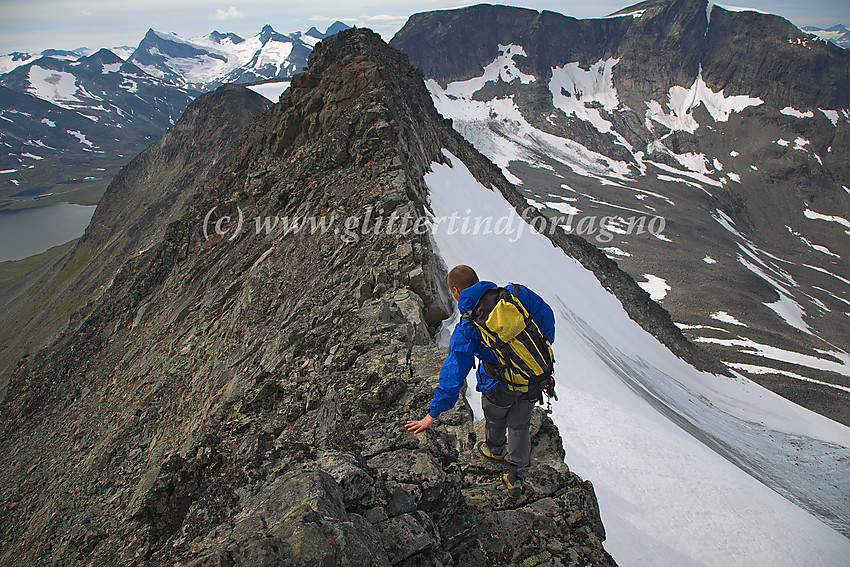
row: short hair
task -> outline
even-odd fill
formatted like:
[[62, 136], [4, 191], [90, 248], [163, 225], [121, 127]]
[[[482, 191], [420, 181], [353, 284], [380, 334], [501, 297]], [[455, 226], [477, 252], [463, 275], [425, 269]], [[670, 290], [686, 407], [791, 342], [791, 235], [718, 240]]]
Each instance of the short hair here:
[[460, 291], [466, 289], [479, 282], [479, 278], [475, 272], [470, 266], [464, 265], [458, 265], [449, 272], [447, 280], [450, 288], [456, 288]]

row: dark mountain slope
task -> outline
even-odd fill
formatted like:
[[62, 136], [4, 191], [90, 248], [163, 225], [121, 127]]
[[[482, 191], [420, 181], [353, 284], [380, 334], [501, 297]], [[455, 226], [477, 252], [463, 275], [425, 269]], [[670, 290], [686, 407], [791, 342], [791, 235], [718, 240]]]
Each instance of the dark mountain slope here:
[[266, 99], [245, 88], [228, 86], [200, 97], [188, 107], [183, 116], [169, 132], [120, 171], [107, 188], [84, 235], [67, 254], [30, 286], [18, 289], [2, 298], [2, 349], [0, 353], [0, 391], [5, 392], [12, 369], [19, 358], [50, 343], [65, 326], [71, 313], [92, 305], [109, 286], [122, 264], [132, 258], [137, 258], [161, 238], [168, 224], [184, 213], [188, 201], [196, 190], [228, 160], [241, 132], [250, 121], [270, 106]]

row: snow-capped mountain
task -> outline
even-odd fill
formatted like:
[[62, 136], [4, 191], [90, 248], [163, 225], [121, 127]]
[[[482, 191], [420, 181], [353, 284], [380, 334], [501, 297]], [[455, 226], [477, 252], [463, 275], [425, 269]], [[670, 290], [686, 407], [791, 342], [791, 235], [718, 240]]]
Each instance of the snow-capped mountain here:
[[41, 57], [50, 57], [56, 59], [67, 59], [74, 60], [91, 54], [91, 51], [86, 48], [81, 48], [71, 51], [50, 49], [43, 51], [39, 54], [34, 54], [23, 52], [14, 52], [4, 55], [0, 55], [0, 74], [4, 74], [20, 66], [36, 60]]
[[825, 29], [812, 26], [803, 27], [802, 29], [820, 38], [831, 42], [845, 49], [850, 48], [850, 31], [843, 25], [839, 24], [832, 27]]
[[305, 33], [297, 32], [286, 35], [277, 32], [268, 24], [256, 35], [248, 39], [244, 39], [232, 33], [222, 34], [216, 30], [205, 36], [187, 39], [172, 33], [168, 34], [150, 29], [129, 60], [147, 73], [175, 85], [206, 91], [224, 83], [243, 83], [278, 78], [289, 78], [306, 66], [308, 55], [317, 41], [349, 26], [337, 21], [323, 34], [314, 28]]
[[65, 194], [70, 191], [101, 191], [120, 166], [162, 135], [179, 117], [198, 92], [168, 84], [149, 75], [105, 48], [93, 54], [83, 57], [43, 56], [18, 67], [0, 77], [0, 143], [6, 150], [0, 155], [0, 170], [4, 171], [0, 184], [4, 207], [16, 201], [27, 201], [45, 195]]
[[667, 309], [686, 334], [724, 361], [793, 400], [846, 423], [850, 422], [850, 342], [850, 263], [850, 164], [847, 159], [850, 140], [850, 56], [847, 51], [802, 31], [783, 18], [699, 0], [649, 0], [600, 19], [578, 20], [557, 13], [487, 5], [413, 15], [391, 42], [424, 71], [435, 105], [473, 145], [502, 168], [534, 207], [528, 215], [542, 214], [596, 243]]
[[110, 51], [103, 49], [91, 55], [71, 60], [52, 57], [42, 57], [30, 63], [18, 67], [0, 78], [0, 85], [19, 92], [24, 92], [62, 108], [77, 112], [93, 122], [119, 128], [141, 119], [156, 124], [163, 122], [173, 124], [188, 103], [197, 93], [182, 87], [175, 88], [144, 72], [130, 62], [122, 59]]
[[312, 47], [322, 39], [323, 39], [350, 27], [342, 22], [337, 21], [328, 27], [324, 33], [320, 31], [314, 26], [304, 33], [300, 32], [296, 32], [291, 36], [296, 37]]
[[[49, 49], [45, 50], [38, 54], [22, 52], [15, 52], [4, 55], [0, 55], [0, 75], [4, 74], [20, 66], [34, 61], [42, 57], [49, 57], [59, 59], [65, 59], [74, 60], [91, 55], [94, 51], [85, 47], [81, 47], [70, 51], [66, 50]], [[130, 46], [117, 46], [105, 48], [124, 60], [126, 60], [135, 51], [136, 47]]]
[[136, 48], [123, 47], [91, 53], [86, 47], [71, 51], [46, 50], [39, 55], [15, 53], [0, 58], [0, 68], [9, 70], [0, 76], [0, 145], [6, 150], [0, 156], [0, 207], [26, 205], [43, 196], [55, 199], [72, 191], [87, 192], [86, 202], [94, 203], [119, 168], [164, 133], [198, 94], [228, 82], [245, 83], [290, 76], [306, 65], [307, 56], [318, 41], [348, 26], [338, 21], [323, 33], [313, 28], [306, 33], [280, 34], [267, 25], [258, 35], [246, 40], [234, 34], [215, 31], [201, 38], [187, 39], [150, 30]]

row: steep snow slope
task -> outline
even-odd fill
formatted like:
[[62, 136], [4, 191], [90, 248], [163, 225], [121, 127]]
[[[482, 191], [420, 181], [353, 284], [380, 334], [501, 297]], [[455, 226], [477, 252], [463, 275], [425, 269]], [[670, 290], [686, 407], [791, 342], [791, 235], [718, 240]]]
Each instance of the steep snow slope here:
[[264, 83], [248, 86], [247, 88], [263, 96], [273, 103], [278, 103], [280, 96], [290, 85], [290, 81], [279, 81], [275, 82]]
[[[515, 281], [526, 283], [550, 302], [557, 315], [555, 354], [560, 401], [556, 403], [554, 417], [564, 437], [568, 464], [580, 474], [593, 479], [608, 535], [606, 546], [621, 565], [845, 565], [850, 552], [850, 541], [839, 533], [850, 534], [850, 495], [846, 494], [850, 456], [850, 429], [793, 404], [743, 377], [727, 378], [699, 372], [675, 357], [629, 318], [618, 301], [580, 264], [554, 247], [548, 239], [529, 230], [501, 194], [483, 187], [457, 158], [446, 152], [453, 166], [434, 164], [426, 178], [434, 215], [434, 241], [446, 265], [473, 264], [482, 278], [504, 283]], [[474, 230], [476, 217], [491, 219], [490, 229]], [[451, 224], [453, 212], [462, 220]]]

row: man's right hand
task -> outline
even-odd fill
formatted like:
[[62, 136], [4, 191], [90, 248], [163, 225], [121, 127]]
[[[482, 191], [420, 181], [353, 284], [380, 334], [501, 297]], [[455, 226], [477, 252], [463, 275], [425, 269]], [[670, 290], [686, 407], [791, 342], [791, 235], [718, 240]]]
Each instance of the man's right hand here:
[[436, 419], [427, 414], [423, 419], [416, 421], [408, 421], [405, 427], [409, 431], [414, 433], [418, 433], [428, 428]]

